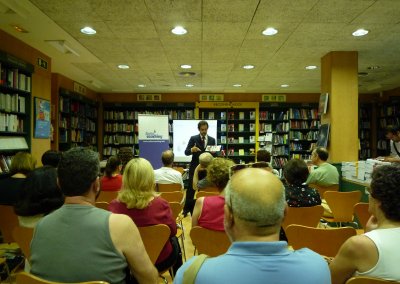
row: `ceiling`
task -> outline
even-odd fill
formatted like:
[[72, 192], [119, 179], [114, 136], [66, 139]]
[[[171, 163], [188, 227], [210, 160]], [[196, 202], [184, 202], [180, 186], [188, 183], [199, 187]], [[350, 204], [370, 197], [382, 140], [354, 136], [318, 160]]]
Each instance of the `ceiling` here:
[[[400, 87], [400, 0], [29, 0], [0, 0], [0, 28], [46, 54], [52, 58], [52, 72], [60, 73], [98, 92], [163, 93], [320, 93], [321, 57], [331, 51], [359, 51], [359, 72], [368, 72], [366, 76], [359, 76], [359, 93], [378, 92]], [[63, 54], [45, 41], [62, 39], [75, 53]], [[173, 35], [170, 31], [176, 24], [185, 27], [189, 33], [179, 36]], [[90, 36], [79, 33], [83, 26], [92, 26], [98, 34]], [[353, 37], [352, 32], [359, 28], [369, 29], [369, 34], [363, 37]], [[279, 32], [273, 36], [262, 36], [262, 31], [269, 27], [275, 27]], [[26, 29], [29, 33], [18, 33], [12, 28], [14, 24]], [[123, 70], [117, 69], [117, 64], [129, 64], [131, 69]], [[195, 72], [195, 76], [190, 77], [178, 75], [183, 71]], [[186, 70], [180, 69], [182, 64], [192, 64], [192, 69]], [[241, 67], [247, 64], [255, 65], [254, 69], [246, 70]], [[317, 65], [317, 70], [305, 70], [307, 65]], [[368, 70], [372, 66], [379, 66], [378, 69]], [[186, 84], [194, 84], [190, 89]], [[289, 84], [285, 89], [281, 84]], [[233, 87], [239, 83], [242, 87]], [[145, 84], [141, 89], [138, 84]]]

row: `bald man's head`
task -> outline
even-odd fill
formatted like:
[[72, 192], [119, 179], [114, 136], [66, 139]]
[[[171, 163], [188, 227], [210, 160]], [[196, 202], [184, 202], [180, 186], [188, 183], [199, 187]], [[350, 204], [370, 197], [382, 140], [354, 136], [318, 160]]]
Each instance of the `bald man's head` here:
[[167, 150], [162, 153], [162, 157], [161, 157], [163, 165], [167, 167], [168, 166], [172, 166], [172, 165], [174, 161], [174, 154], [172, 150]]

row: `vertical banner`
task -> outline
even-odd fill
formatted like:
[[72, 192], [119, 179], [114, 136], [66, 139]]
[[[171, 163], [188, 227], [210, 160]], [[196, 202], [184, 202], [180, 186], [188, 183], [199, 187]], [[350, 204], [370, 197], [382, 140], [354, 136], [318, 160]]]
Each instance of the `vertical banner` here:
[[139, 145], [139, 156], [148, 160], [149, 160], [155, 170], [162, 167], [161, 156], [162, 152], [169, 149], [169, 134], [168, 115], [154, 115], [138, 114], [139, 131], [139, 135], [138, 139]]

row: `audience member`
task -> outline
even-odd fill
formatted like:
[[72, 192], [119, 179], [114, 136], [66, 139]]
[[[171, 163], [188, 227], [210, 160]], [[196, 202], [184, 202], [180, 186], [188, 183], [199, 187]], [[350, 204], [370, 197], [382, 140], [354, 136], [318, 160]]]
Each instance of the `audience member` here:
[[36, 224], [41, 218], [62, 206], [64, 202], [64, 197], [57, 184], [57, 172], [55, 168], [51, 166], [44, 166], [33, 170], [26, 179], [20, 195], [14, 207], [15, 212], [18, 216], [20, 226], [34, 228]]
[[122, 167], [120, 159], [116, 156], [112, 156], [108, 158], [105, 169], [105, 174], [101, 179], [101, 190], [104, 191], [118, 191], [121, 189], [122, 185], [122, 175], [120, 174]]
[[214, 185], [207, 178], [207, 168], [209, 164], [210, 164], [214, 157], [208, 152], [205, 152], [199, 155], [199, 164], [196, 168], [193, 177], [193, 189], [196, 191], [209, 187], [213, 187]]
[[45, 216], [37, 223], [31, 245], [31, 273], [46, 280], [69, 283], [99, 280], [106, 281], [110, 283], [125, 283], [131, 272], [139, 283], [157, 283], [158, 275], [146, 252], [138, 230], [133, 221], [126, 215], [113, 213], [94, 207], [96, 196], [100, 191], [99, 171], [100, 171], [98, 154], [88, 149], [82, 148], [73, 148], [63, 153], [63, 155], [58, 166], [58, 182], [65, 197], [65, 204], [60, 208]]
[[228, 159], [220, 158], [214, 158], [207, 168], [207, 179], [218, 188], [220, 194], [215, 196], [201, 197], [196, 200], [192, 218], [192, 227], [196, 226], [200, 226], [208, 229], [220, 231], [224, 231], [224, 206], [225, 202], [224, 193], [224, 189], [229, 180], [230, 167], [234, 165], [234, 162]]
[[122, 166], [121, 170], [121, 174], [123, 174], [125, 166], [130, 160], [134, 158], [134, 156], [132, 148], [128, 147], [121, 147], [119, 150], [118, 154], [118, 158], [120, 159]]
[[400, 127], [391, 125], [386, 127], [386, 138], [390, 140], [390, 155], [385, 157], [378, 157], [379, 160], [382, 160], [388, 162], [393, 162], [400, 163]]
[[256, 156], [256, 161], [259, 162], [264, 162], [268, 163], [267, 168], [267, 170], [271, 171], [273, 173], [277, 176], [279, 177], [280, 175], [278, 170], [272, 168], [271, 163], [271, 155], [269, 151], [264, 149], [261, 149], [257, 151]]
[[293, 207], [308, 207], [322, 204], [321, 203], [321, 199], [319, 194], [317, 190], [311, 188], [305, 183], [309, 174], [308, 168], [306, 163], [302, 160], [298, 159], [291, 159], [285, 164], [283, 173], [287, 183], [285, 186], [286, 199], [288, 206]]
[[342, 246], [338, 253], [330, 264], [331, 275], [333, 284], [340, 283], [345, 283], [351, 276], [366, 276], [374, 278], [379, 278], [394, 281], [400, 281], [400, 272], [398, 265], [400, 258], [400, 248], [397, 243], [400, 238], [400, 212], [399, 208], [400, 200], [400, 187], [398, 186], [400, 178], [400, 169], [399, 165], [387, 165], [376, 167], [372, 174], [372, 179], [370, 187], [369, 204], [369, 211], [372, 215], [368, 222], [365, 234], [354, 236], [348, 239]]
[[[276, 176], [266, 170], [255, 168], [245, 168], [234, 173], [225, 189], [224, 224], [226, 232], [232, 242], [231, 246], [226, 253], [220, 256], [206, 259], [202, 264], [199, 261], [199, 256], [195, 256], [186, 262], [178, 271], [174, 283], [258, 283], [302, 283], [313, 284], [330, 283], [330, 276], [327, 263], [321, 256], [306, 248], [295, 251], [289, 250], [287, 243], [279, 240], [279, 231], [285, 214], [286, 204], [283, 184]], [[185, 274], [189, 270], [193, 271], [198, 270], [195, 281], [191, 282], [187, 278], [189, 273]], [[201, 265], [197, 268], [193, 268], [197, 264]]]
[[116, 199], [111, 202], [109, 208], [111, 212], [128, 215], [135, 223], [138, 227], [144, 227], [159, 224], [167, 224], [171, 230], [170, 241], [166, 243], [156, 262], [156, 266], [159, 271], [163, 271], [170, 267], [175, 263], [174, 267], [175, 271], [182, 263], [179, 244], [177, 238], [175, 237], [177, 230], [176, 222], [172, 216], [172, 212], [168, 202], [160, 197], [155, 191], [154, 172], [150, 162], [142, 158], [131, 159], [126, 166], [123, 176], [123, 186]]
[[60, 152], [53, 150], [48, 150], [42, 155], [41, 160], [43, 166], [51, 166], [56, 168], [57, 167], [62, 155], [61, 152]]
[[183, 190], [184, 186], [183, 182], [182, 175], [178, 170], [173, 169], [174, 155], [173, 151], [169, 150], [167, 150], [162, 153], [161, 159], [164, 166], [154, 171], [155, 178], [155, 182], [158, 184], [181, 184]]
[[36, 160], [30, 153], [24, 152], [18, 152], [12, 157], [10, 167], [10, 171], [8, 175], [4, 178], [0, 179], [0, 205], [14, 205], [17, 201], [20, 193], [23, 187], [23, 185], [28, 174], [35, 168], [36, 164]]
[[329, 186], [339, 184], [339, 175], [338, 171], [336, 167], [326, 162], [328, 161], [329, 154], [326, 148], [318, 147], [312, 151], [311, 159], [314, 165], [319, 167], [313, 170], [312, 170], [307, 179], [306, 184], [315, 184], [321, 186]]

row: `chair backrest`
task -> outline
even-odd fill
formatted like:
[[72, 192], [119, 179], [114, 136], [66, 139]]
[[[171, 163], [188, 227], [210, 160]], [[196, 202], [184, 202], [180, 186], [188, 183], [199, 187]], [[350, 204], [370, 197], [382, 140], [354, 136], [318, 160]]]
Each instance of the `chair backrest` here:
[[198, 191], [196, 194], [196, 198], [204, 197], [213, 196], [219, 195], [219, 192], [214, 192], [202, 191]]
[[192, 228], [191, 227], [190, 236], [193, 244], [196, 248], [199, 254], [206, 254], [213, 257], [223, 254], [227, 251], [231, 243], [228, 237], [225, 232], [212, 230], [207, 229], [199, 226], [196, 226]]
[[367, 228], [366, 227], [366, 225], [371, 215], [368, 211], [369, 204], [367, 203], [363, 203], [359, 202], [354, 205], [354, 213], [357, 217], [363, 229]]
[[174, 167], [172, 168], [178, 171], [182, 174], [184, 173], [184, 168], [182, 167]]
[[332, 185], [328, 186], [322, 186], [315, 184], [309, 184], [309, 187], [316, 189], [321, 197], [321, 198], [323, 197], [325, 192], [328, 191], [339, 191], [339, 184]]
[[330, 257], [334, 257], [337, 253], [344, 242], [349, 238], [357, 234], [355, 229], [351, 227], [331, 228], [328, 229], [324, 228], [315, 228], [299, 225], [292, 224], [287, 227], [285, 231], [288, 241], [289, 245], [291, 245], [294, 249], [298, 249], [306, 247], [322, 255]]
[[96, 207], [99, 208], [109, 211], [109, 203], [104, 201], [96, 201], [95, 204]]
[[169, 202], [182, 202], [184, 194], [182, 191], [176, 191], [172, 192], [162, 192], [161, 195], [162, 198]]
[[104, 202], [108, 202], [109, 203], [113, 200], [117, 198], [118, 192], [119, 191], [101, 191], [96, 201], [100, 202], [100, 201]]
[[173, 183], [171, 184], [157, 184], [157, 188], [158, 192], [166, 192], [181, 191], [182, 189], [182, 185], [178, 183]]
[[[16, 275], [16, 284], [64, 284], [61, 282], [57, 282], [49, 281], [45, 280], [26, 272], [21, 272]], [[101, 281], [89, 281], [87, 282], [79, 282], [75, 283], [76, 284], [109, 284], [109, 282]], [[70, 284], [74, 284], [74, 283], [68, 283]], [[66, 284], [68, 284], [67, 283], [63, 283]]]
[[297, 224], [310, 227], [317, 227], [322, 216], [324, 210], [322, 206], [320, 205], [315, 205], [317, 206], [307, 207], [288, 207], [287, 213], [284, 219], [282, 227], [285, 229], [288, 225], [295, 224]]
[[349, 222], [353, 221], [353, 209], [354, 205], [360, 201], [361, 197], [361, 191], [342, 192], [332, 191], [327, 191], [324, 193], [324, 197], [332, 212], [333, 218], [335, 222]]
[[17, 215], [15, 214], [13, 206], [5, 205], [0, 205], [0, 230], [2, 234], [3, 238], [3, 242], [7, 243], [14, 242], [13, 234], [12, 233], [14, 228], [19, 225], [19, 223]]
[[172, 211], [172, 214], [175, 221], [179, 216], [183, 208], [182, 204], [179, 202], [169, 202], [170, 207]]
[[167, 225], [163, 224], [154, 225], [145, 227], [138, 227], [145, 249], [154, 265], [159, 256], [164, 246], [169, 239], [171, 233], [170, 229]]
[[18, 225], [13, 230], [13, 235], [14, 239], [22, 251], [25, 257], [29, 260], [30, 258], [30, 244], [33, 237], [33, 233], [34, 229], [32, 228], [23, 227]]
[[201, 189], [200, 188], [198, 192], [204, 191], [207, 192], [215, 192], [219, 194], [220, 192], [218, 188], [214, 186], [208, 186], [210, 187], [206, 187]]
[[362, 276], [357, 276], [351, 278], [346, 281], [346, 284], [373, 284], [392, 283], [400, 283], [400, 282], [387, 280], [375, 278], [368, 277]]

